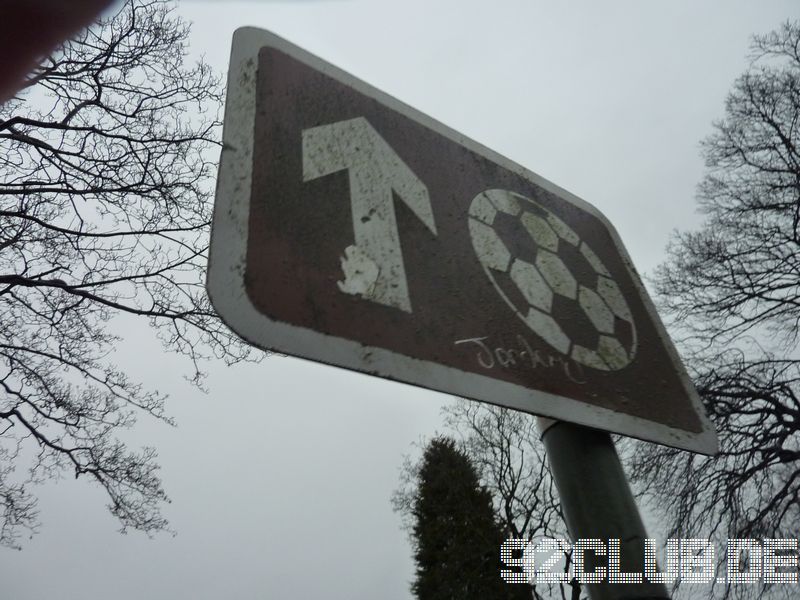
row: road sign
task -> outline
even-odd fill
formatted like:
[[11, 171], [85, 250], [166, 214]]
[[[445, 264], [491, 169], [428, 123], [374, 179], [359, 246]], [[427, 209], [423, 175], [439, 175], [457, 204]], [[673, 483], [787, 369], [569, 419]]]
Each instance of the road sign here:
[[228, 82], [223, 145], [212, 233], [208, 288], [214, 306], [231, 329], [257, 346], [499, 405], [699, 452], [716, 452], [716, 435], [614, 228], [590, 204], [269, 32], [243, 27], [235, 35]]

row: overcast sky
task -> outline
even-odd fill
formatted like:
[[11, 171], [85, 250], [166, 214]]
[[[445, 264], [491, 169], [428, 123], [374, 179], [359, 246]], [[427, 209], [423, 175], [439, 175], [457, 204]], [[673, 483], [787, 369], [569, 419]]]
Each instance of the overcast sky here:
[[[180, 425], [175, 429], [143, 421], [128, 437], [132, 444], [158, 447], [164, 483], [173, 501], [166, 511], [178, 536], [119, 535], [100, 490], [70, 478], [41, 488], [42, 531], [19, 552], [0, 549], [0, 597], [11, 600], [250, 599], [266, 598], [409, 599], [413, 568], [408, 541], [389, 503], [405, 453], [440, 426], [439, 409], [447, 396], [291, 358], [271, 357], [260, 364], [230, 368], [212, 366], [205, 396], [181, 380], [190, 367], [179, 358], [166, 356], [150, 332], [120, 320], [116, 326], [128, 336], [117, 357], [134, 378], [170, 394], [169, 408]], [[246, 24], [270, 30], [541, 175], [595, 205], [615, 224], [640, 273], [652, 270], [662, 258], [670, 230], [695, 225], [694, 191], [703, 171], [698, 144], [722, 113], [726, 91], [745, 67], [748, 38], [800, 13], [796, 0], [700, 2], [695, 0], [546, 2], [537, 0], [480, 2], [464, 0], [180, 2], [178, 12], [193, 23], [191, 46], [221, 72], [227, 68], [232, 31]]]

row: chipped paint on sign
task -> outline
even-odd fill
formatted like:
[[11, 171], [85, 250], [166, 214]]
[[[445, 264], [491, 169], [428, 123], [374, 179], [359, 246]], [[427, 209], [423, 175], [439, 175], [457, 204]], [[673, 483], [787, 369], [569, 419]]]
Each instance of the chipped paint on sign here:
[[537, 414], [705, 453], [716, 450], [716, 437], [696, 393], [614, 228], [596, 208], [548, 181], [268, 32], [245, 27], [235, 33], [228, 83], [224, 131], [209, 263], [208, 289], [214, 307], [232, 329], [257, 346]]

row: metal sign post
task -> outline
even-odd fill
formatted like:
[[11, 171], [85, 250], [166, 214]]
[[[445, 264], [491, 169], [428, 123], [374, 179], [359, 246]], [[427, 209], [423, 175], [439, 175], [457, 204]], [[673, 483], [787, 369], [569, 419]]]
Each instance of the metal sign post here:
[[[606, 557], [599, 562], [605, 564], [606, 574], [604, 582], [586, 584], [591, 600], [670, 600], [665, 584], [648, 582], [643, 576], [645, 572], [644, 546], [647, 535], [611, 437], [608, 433], [576, 425], [539, 417], [537, 421], [541, 438], [546, 450], [551, 473], [556, 484], [567, 526], [572, 540], [599, 540], [606, 548]], [[633, 583], [610, 582], [608, 570], [613, 561], [619, 573], [628, 573], [641, 581]], [[611, 555], [608, 539], [619, 540], [618, 563]], [[588, 566], [585, 571], [597, 571], [597, 565]]]

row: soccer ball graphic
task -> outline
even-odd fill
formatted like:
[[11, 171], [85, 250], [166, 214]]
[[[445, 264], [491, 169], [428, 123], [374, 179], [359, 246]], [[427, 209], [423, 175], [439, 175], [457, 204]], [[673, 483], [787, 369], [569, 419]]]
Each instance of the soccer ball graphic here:
[[493, 189], [482, 192], [474, 198], [469, 209], [469, 231], [476, 254], [495, 289], [514, 312], [531, 330], [554, 349], [581, 364], [598, 370], [611, 371], [622, 369], [632, 361], [636, 352], [636, 330], [630, 309], [617, 284], [596, 254], [568, 225], [538, 203], [524, 196], [505, 190]]

